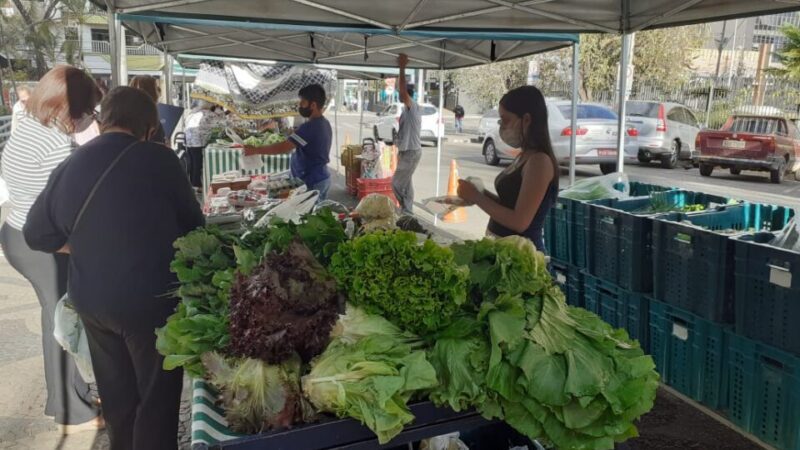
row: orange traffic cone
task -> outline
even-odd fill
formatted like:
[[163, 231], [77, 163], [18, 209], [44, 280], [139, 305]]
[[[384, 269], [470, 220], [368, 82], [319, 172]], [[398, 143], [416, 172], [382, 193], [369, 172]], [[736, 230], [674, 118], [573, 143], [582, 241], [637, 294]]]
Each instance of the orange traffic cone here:
[[[456, 160], [451, 160], [450, 172], [447, 196], [457, 196], [458, 182], [459, 178]], [[466, 221], [467, 217], [466, 210], [462, 207], [460, 207], [447, 214], [443, 217], [443, 221], [447, 223], [462, 223]]]
[[391, 149], [392, 154], [391, 157], [390, 170], [393, 175], [396, 170], [398, 160], [398, 156], [397, 147], [393, 145]]
[[345, 146], [349, 146], [351, 143], [351, 139], [349, 133], [346, 133], [345, 136], [345, 141], [344, 139]]

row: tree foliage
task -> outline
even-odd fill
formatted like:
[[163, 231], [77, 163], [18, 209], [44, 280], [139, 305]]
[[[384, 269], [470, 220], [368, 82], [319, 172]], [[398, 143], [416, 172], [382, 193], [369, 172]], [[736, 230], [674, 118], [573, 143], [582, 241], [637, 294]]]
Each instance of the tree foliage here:
[[784, 77], [796, 81], [800, 81], [800, 27], [788, 24], [781, 27], [781, 32], [786, 38], [786, 42], [781, 50], [776, 53], [783, 67], [769, 69], [770, 73], [775, 75]]
[[[483, 108], [494, 107], [504, 91], [527, 83], [528, 62], [535, 58], [539, 67], [539, 85], [546, 93], [569, 94], [569, 85], [571, 77], [571, 49], [563, 49], [556, 52], [489, 65], [455, 71], [453, 79], [457, 88], [471, 97]], [[643, 84], [666, 90], [679, 86], [689, 77], [694, 57], [692, 51], [701, 45], [706, 35], [706, 27], [701, 25], [644, 31], [636, 34], [634, 49], [634, 87]], [[604, 34], [582, 34], [580, 38], [579, 72], [581, 81], [579, 89], [582, 100], [589, 101], [596, 99], [599, 93], [616, 90], [621, 44], [620, 36]]]

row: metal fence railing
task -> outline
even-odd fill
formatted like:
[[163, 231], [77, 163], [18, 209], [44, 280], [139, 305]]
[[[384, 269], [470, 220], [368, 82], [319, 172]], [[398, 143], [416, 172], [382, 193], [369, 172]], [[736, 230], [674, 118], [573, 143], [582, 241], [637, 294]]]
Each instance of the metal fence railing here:
[[8, 115], [9, 116], [0, 116], [0, 152], [2, 152], [6, 142], [10, 136], [11, 132], [11, 122], [12, 116]]
[[[716, 128], [721, 126], [732, 112], [746, 111], [755, 113], [767, 111], [778, 111], [789, 118], [798, 118], [800, 114], [800, 83], [774, 76], [766, 76], [763, 85], [759, 88], [755, 79], [751, 77], [734, 77], [730, 79], [724, 78], [714, 84], [714, 97], [709, 118], [709, 127]], [[705, 119], [711, 79], [706, 78], [695, 78], [674, 89], [664, 89], [645, 82], [634, 84], [629, 100], [663, 101], [680, 103], [692, 109], [701, 121]], [[568, 82], [554, 82], [550, 81], [540, 86], [545, 96], [569, 98], [572, 85]], [[615, 106], [617, 101], [616, 92], [611, 90], [592, 93], [592, 102]]]

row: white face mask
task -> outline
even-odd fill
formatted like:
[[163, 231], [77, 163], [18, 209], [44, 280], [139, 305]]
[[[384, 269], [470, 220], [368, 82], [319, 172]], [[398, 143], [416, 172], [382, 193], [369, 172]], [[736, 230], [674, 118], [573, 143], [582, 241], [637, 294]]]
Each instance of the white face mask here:
[[517, 120], [517, 124], [510, 127], [506, 128], [501, 127], [499, 131], [501, 140], [511, 147], [516, 149], [521, 147], [523, 142], [522, 124], [522, 120]]

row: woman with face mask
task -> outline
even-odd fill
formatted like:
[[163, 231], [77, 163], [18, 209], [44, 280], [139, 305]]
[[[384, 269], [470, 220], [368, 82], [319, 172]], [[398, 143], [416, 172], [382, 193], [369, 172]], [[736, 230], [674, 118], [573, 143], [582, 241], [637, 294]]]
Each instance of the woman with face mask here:
[[69, 257], [64, 254], [51, 254], [33, 250], [24, 239], [23, 230], [27, 223], [30, 209], [46, 185], [51, 174], [72, 152], [76, 145], [74, 136], [90, 127], [94, 121], [94, 110], [102, 95], [100, 90], [92, 78], [81, 70], [70, 66], [58, 66], [48, 72], [40, 81], [27, 102], [26, 114], [21, 117], [3, 152], [1, 170], [10, 194], [10, 212], [0, 232], [0, 243], [10, 265], [29, 281], [34, 289], [41, 307], [42, 341], [47, 394], [44, 414], [53, 417], [66, 433], [103, 427], [103, 423], [98, 406], [87, 385], [78, 372], [72, 357], [68, 355], [54, 339], [54, 315], [56, 304], [66, 291]]
[[495, 181], [496, 195], [479, 191], [474, 184], [464, 180], [459, 181], [458, 195], [468, 203], [478, 206], [490, 216], [487, 234], [502, 237], [512, 235], [524, 236], [532, 241], [539, 251], [545, 252], [543, 232], [545, 218], [558, 193], [559, 168], [551, 144], [548, 128], [548, 115], [544, 97], [538, 89], [532, 86], [523, 86], [510, 91], [503, 96], [499, 105], [501, 139], [511, 147], [520, 149], [520, 153], [510, 166], [498, 175]]

